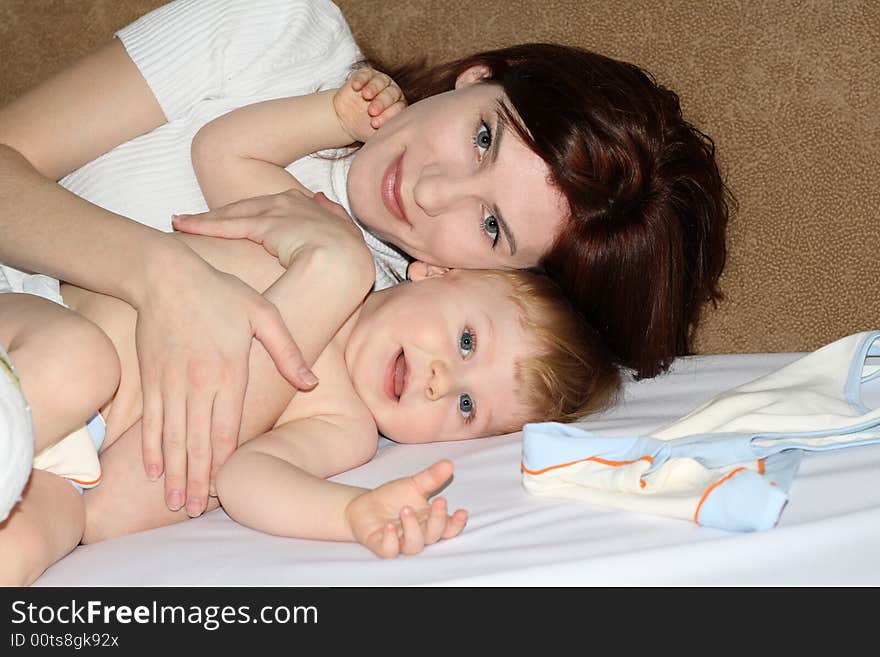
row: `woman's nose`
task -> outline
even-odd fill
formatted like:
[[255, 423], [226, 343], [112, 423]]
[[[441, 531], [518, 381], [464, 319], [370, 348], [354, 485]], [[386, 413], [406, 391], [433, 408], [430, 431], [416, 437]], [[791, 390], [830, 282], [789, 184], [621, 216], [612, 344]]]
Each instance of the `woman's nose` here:
[[425, 170], [417, 181], [413, 191], [414, 202], [429, 216], [436, 216], [451, 209], [474, 202], [476, 198], [474, 191], [474, 177], [447, 172]]
[[430, 363], [428, 379], [426, 385], [426, 395], [432, 402], [442, 398], [450, 391], [451, 385], [451, 374], [449, 366], [441, 360], [435, 360]]

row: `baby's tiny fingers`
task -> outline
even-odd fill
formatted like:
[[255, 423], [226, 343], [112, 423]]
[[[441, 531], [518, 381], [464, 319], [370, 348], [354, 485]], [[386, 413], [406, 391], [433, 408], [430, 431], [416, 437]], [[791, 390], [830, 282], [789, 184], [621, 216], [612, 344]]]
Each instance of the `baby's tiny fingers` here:
[[374, 129], [378, 129], [387, 123], [391, 119], [402, 111], [406, 107], [406, 103], [402, 99], [389, 107], [377, 116], [371, 116], [370, 124]]
[[462, 509], [458, 509], [449, 520], [443, 534], [442, 538], [447, 539], [454, 537], [461, 533], [465, 526], [467, 521], [468, 515], [466, 511]]
[[368, 107], [368, 113], [372, 116], [377, 116], [387, 109], [391, 107], [402, 98], [402, 93], [396, 86], [392, 85], [382, 90], [370, 103]]
[[361, 68], [353, 73], [350, 78], [350, 83], [353, 89], [360, 90], [371, 78], [373, 74], [372, 69], [366, 68]]
[[424, 541], [426, 545], [436, 543], [442, 536], [447, 523], [447, 504], [445, 498], [440, 497], [434, 499], [431, 505], [430, 511], [430, 515], [427, 521]]
[[402, 554], [412, 555], [421, 552], [424, 547], [424, 538], [421, 526], [412, 507], [404, 507], [400, 513], [400, 519], [404, 532], [401, 550]]
[[389, 522], [384, 526], [380, 547], [379, 556], [383, 558], [394, 558], [398, 556], [399, 552], [399, 539], [397, 529], [394, 524]]
[[384, 74], [375, 71], [372, 77], [362, 90], [363, 99], [370, 100], [374, 98], [391, 84], [391, 78]]

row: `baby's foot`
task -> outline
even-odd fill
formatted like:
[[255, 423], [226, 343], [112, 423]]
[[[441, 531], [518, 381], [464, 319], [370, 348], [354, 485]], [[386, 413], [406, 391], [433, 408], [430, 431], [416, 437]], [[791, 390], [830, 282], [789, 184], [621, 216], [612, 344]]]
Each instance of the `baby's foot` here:
[[15, 504], [20, 500], [22, 491], [30, 475], [33, 460], [34, 442], [34, 430], [29, 407], [22, 393], [19, 381], [7, 352], [0, 346], [0, 522], [4, 521]]

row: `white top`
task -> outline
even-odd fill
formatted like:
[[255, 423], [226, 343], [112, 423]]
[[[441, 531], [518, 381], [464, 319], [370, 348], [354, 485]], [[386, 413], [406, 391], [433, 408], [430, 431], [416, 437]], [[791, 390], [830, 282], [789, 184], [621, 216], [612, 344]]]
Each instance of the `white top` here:
[[[170, 232], [172, 213], [194, 213], [208, 210], [190, 161], [190, 144], [197, 131], [207, 122], [238, 107], [274, 98], [301, 95], [340, 86], [362, 55], [339, 8], [327, 0], [178, 0], [149, 13], [117, 33], [129, 55], [146, 80], [169, 122], [108, 152], [62, 179], [61, 186], [104, 208], [160, 230]], [[346, 179], [351, 159], [330, 160], [307, 156], [286, 167], [306, 188], [322, 192], [351, 212], [346, 193]], [[360, 227], [376, 261], [376, 289], [383, 289], [405, 278], [407, 259]]]

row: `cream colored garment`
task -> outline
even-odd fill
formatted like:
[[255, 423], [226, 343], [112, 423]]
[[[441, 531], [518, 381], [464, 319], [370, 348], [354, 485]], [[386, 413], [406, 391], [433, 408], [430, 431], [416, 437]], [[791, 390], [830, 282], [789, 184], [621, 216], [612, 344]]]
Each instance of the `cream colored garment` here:
[[93, 441], [92, 435], [87, 427], [83, 427], [42, 451], [34, 457], [33, 468], [47, 471], [68, 479], [73, 483], [85, 488], [97, 486], [100, 482], [102, 477], [101, 468], [97, 450]]
[[863, 397], [880, 383], [880, 330], [851, 335], [828, 345], [772, 373], [721, 394], [675, 423], [645, 436], [608, 437], [594, 434], [570, 425], [539, 423], [524, 426], [523, 463], [523, 485], [533, 494], [574, 498], [605, 506], [690, 519], [700, 524], [734, 530], [766, 529], [774, 525], [787, 499], [787, 491], [802, 453], [880, 442], [880, 410]]

